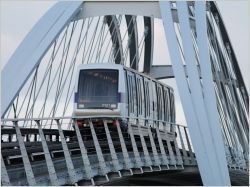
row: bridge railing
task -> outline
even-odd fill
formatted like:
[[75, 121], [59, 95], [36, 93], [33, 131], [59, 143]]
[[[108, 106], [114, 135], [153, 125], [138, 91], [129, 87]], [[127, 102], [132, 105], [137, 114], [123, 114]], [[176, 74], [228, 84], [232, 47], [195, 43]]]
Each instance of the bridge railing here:
[[[141, 118], [133, 118], [112, 116], [108, 118], [103, 116], [95, 117], [88, 116], [80, 119], [85, 121], [82, 125], [77, 125], [77, 119], [72, 117], [19, 119], [3, 119], [1, 136], [2, 146], [2, 165], [1, 170], [2, 184], [23, 185], [55, 185], [72, 184], [76, 183], [80, 180], [89, 180], [93, 186], [97, 181], [96, 176], [104, 176], [104, 180], [108, 181], [115, 176], [109, 173], [116, 173], [115, 177], [120, 177], [137, 173], [149, 172], [168, 169], [182, 169], [186, 166], [197, 165], [194, 152], [187, 127], [182, 125], [159, 120], [148, 120]], [[230, 168], [247, 170], [246, 163], [241, 161], [245, 159], [238, 151], [225, 146], [228, 164]], [[96, 121], [102, 122], [97, 125]], [[42, 160], [46, 161], [41, 165]], [[20, 159], [23, 164], [20, 165]]]
[[[91, 181], [91, 184], [95, 184], [97, 176], [104, 176], [104, 180], [108, 181], [113, 177], [109, 174], [115, 171], [117, 177], [135, 173], [149, 172], [168, 169], [182, 169], [186, 165], [196, 165], [195, 157], [188, 134], [187, 127], [175, 124], [157, 120], [147, 121], [147, 120], [132, 118], [134, 119], [113, 117], [107, 118], [99, 117], [102, 123], [97, 126], [94, 119], [90, 117], [85, 118], [86, 122], [84, 130], [76, 124], [76, 119], [69, 117], [60, 117], [62, 118], [4, 119], [2, 126], [2, 183], [6, 185], [8, 184], [19, 185], [30, 185], [41, 184], [52, 185], [73, 184], [83, 179]], [[11, 167], [19, 160], [23, 161], [23, 165], [19, 163], [15, 168]], [[63, 164], [57, 160], [64, 160]], [[41, 163], [44, 158], [46, 162]]]

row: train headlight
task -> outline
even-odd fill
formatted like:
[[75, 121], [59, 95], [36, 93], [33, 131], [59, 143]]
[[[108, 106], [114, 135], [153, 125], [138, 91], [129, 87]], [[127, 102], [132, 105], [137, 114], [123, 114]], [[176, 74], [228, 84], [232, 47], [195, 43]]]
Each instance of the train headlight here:
[[111, 108], [116, 108], [116, 104], [111, 104]]
[[79, 104], [79, 106], [78, 104], [79, 108], [84, 108], [84, 104]]

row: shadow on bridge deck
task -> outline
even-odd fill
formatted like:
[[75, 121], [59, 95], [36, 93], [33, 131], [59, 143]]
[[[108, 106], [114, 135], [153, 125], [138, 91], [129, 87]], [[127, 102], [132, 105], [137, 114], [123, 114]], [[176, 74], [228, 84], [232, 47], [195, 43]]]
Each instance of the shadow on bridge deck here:
[[[197, 167], [185, 167], [185, 169], [183, 170], [175, 170], [162, 171], [150, 173], [145, 173], [143, 174], [130, 176], [121, 178], [108, 183], [103, 184], [103, 185], [112, 186], [132, 186], [130, 185], [137, 186], [183, 186], [203, 186], [202, 181]], [[249, 182], [249, 176], [247, 172], [243, 172], [238, 170], [230, 170], [231, 185], [236, 186], [248, 186]]]

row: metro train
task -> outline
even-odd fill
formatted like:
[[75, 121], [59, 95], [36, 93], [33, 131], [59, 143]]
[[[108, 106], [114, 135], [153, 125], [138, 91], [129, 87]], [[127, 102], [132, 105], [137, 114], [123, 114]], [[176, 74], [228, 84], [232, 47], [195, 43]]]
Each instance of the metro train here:
[[89, 64], [79, 65], [77, 72], [74, 103], [73, 117], [79, 119], [89, 117], [102, 117], [139, 118], [149, 120], [160, 120], [175, 123], [175, 113], [174, 92], [172, 88], [144, 74], [119, 64], [103, 63], [95, 63]]

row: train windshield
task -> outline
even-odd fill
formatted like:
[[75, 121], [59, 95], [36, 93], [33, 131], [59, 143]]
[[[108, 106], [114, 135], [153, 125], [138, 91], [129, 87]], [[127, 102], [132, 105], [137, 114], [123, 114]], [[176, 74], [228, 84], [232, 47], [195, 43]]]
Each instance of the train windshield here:
[[112, 109], [117, 108], [118, 98], [118, 70], [104, 69], [90, 69], [86, 70], [80, 70], [80, 74], [78, 86], [78, 102], [77, 104], [79, 109], [94, 109], [99, 108]]

